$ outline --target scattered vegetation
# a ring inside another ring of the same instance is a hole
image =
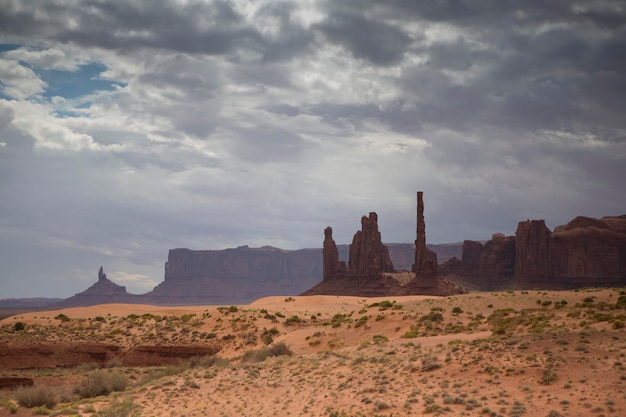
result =
[[[91,398],[103,395],[107,395],[112,392],[117,391],[124,391],[128,385],[128,379],[123,375],[115,373],[109,373],[105,371],[99,370],[88,374],[83,383],[76,387],[75,392],[82,398]]]
[[[51,409],[57,404],[59,400],[57,392],[53,388],[29,386],[30,387],[20,387],[15,391],[14,396],[19,405],[29,408],[41,406]]]

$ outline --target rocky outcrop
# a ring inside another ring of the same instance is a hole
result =
[[[338,249],[332,236],[332,227],[328,227],[324,230],[325,238],[323,244],[323,280],[338,279],[345,277],[347,273],[346,263],[343,261],[339,261],[339,254]]]
[[[515,237],[497,234],[483,245],[479,242],[465,241],[463,245],[463,253],[461,262],[448,262],[443,269],[446,274],[457,274],[462,277],[463,284],[471,288],[482,290],[490,290],[506,288],[519,288],[568,289],[589,286],[626,286],[626,216],[595,218],[577,217],[565,225],[556,227],[552,233],[543,220],[527,220],[519,223]]]
[[[83,292],[78,293],[73,296],[53,305],[56,308],[95,305],[115,302],[120,303],[134,303],[141,302],[140,296],[128,293],[125,287],[117,284],[108,279],[103,271],[102,265],[98,272],[98,281]]]
[[[395,271],[387,246],[383,245],[377,222],[377,214],[373,212],[361,218],[361,230],[356,233],[349,248],[349,256],[347,272],[338,259],[338,251],[332,236],[332,228],[325,228],[324,253],[324,281],[306,291],[302,295],[317,295],[326,294],[370,297],[381,296],[395,296],[416,294],[433,295],[449,295],[463,293],[463,289],[452,283],[436,276],[436,254],[426,247],[423,213],[423,204],[420,193],[418,193],[418,217],[417,238],[414,252],[413,271]],[[394,253],[400,254],[401,258],[406,259],[407,245],[394,245]],[[414,271],[420,270],[420,275]]]
[[[370,212],[368,216],[361,217],[361,231],[357,231],[350,246],[347,276],[354,278],[377,278],[384,272],[395,272],[387,247],[382,242],[381,235],[378,229],[378,218],[376,212]]]
[[[323,265],[324,273],[324,280],[306,291],[302,295],[312,295],[325,294],[371,296],[384,295],[394,291],[400,285],[394,280],[383,277],[383,273],[391,273],[395,272],[388,249],[382,242],[381,235],[378,228],[378,215],[374,212],[370,212],[368,216],[361,216],[361,229],[355,233],[352,243],[349,247],[347,270],[344,263],[338,260],[338,251],[332,237],[332,230],[329,226],[325,230]]]
[[[466,240],[463,244],[463,252],[461,261],[444,265],[445,273],[456,273],[466,278],[468,286],[485,290],[494,290],[505,287],[511,283],[514,275],[515,249],[515,237],[511,236],[507,237],[502,234],[498,233],[493,235],[491,240],[487,241],[484,245],[480,242]]]

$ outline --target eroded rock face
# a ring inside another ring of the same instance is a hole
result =
[[[142,345],[126,348],[113,344],[91,343],[72,344],[54,343],[36,343],[38,344],[10,345],[0,345],[0,369],[36,369],[64,367],[75,367],[85,363],[94,364],[104,368],[110,361],[118,360],[127,366],[152,366],[173,365],[192,357],[209,356],[218,353],[221,349],[220,344],[182,345],[165,346],[161,345]],[[11,381],[0,381],[0,388]],[[24,381],[21,385],[28,385],[28,381]]]
[[[566,225],[555,228],[551,236],[550,252],[552,273],[555,280],[566,281],[579,285],[583,285],[592,280],[600,285],[615,285],[626,281],[626,231],[624,231],[625,219],[620,223],[617,218],[594,219],[583,217],[577,217]]]
[[[465,277],[470,281],[472,285],[485,290],[492,290],[501,288],[504,285],[509,284],[514,275],[515,255],[515,237],[511,236],[507,237],[499,233],[493,235],[491,240],[487,241],[484,246],[481,242],[466,240],[463,244],[462,263],[455,265],[461,275]]]
[[[550,246],[551,238],[551,232],[546,226],[544,220],[528,220],[519,223],[516,233],[515,277],[518,282],[529,283],[547,281],[552,275]]]
[[[168,261],[165,266],[165,280],[152,291],[144,296],[145,302],[163,305],[170,304],[207,304],[248,303],[263,296],[298,294],[320,282],[323,276],[322,253],[319,249],[306,249],[291,251],[267,246],[259,248],[242,247],[222,250],[205,250],[173,249],[169,251]]]
[[[354,277],[367,277],[369,278],[378,277],[384,272],[395,272],[387,247],[383,245],[377,222],[378,218],[376,212],[370,212],[369,217],[364,215],[361,219],[361,231],[357,231],[350,246],[347,276]]]
[[[554,232],[550,231],[543,220],[528,220],[519,223],[515,237],[507,237],[497,234],[483,246],[480,242],[465,241],[463,245],[462,263],[445,264],[445,273],[458,273],[469,284],[480,290],[491,290],[509,287],[522,288],[567,289],[588,286],[619,286],[626,285],[626,216],[597,218],[577,217],[565,225],[556,227]]]

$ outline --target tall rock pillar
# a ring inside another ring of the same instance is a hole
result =
[[[534,282],[540,282],[549,280],[552,275],[550,252],[551,231],[546,226],[544,220],[529,220],[519,223],[516,233],[516,247],[515,268],[514,270],[515,278],[522,287],[526,287]]]
[[[323,244],[323,279],[328,280],[338,278],[342,278],[346,273],[346,267],[345,262],[339,261],[338,250],[332,235],[332,227],[327,227],[324,231],[325,238]]]
[[[415,262],[412,269],[418,278],[436,278],[437,274],[437,257],[435,253],[427,248],[426,243],[426,239],[424,213],[423,192],[418,190],[417,195],[417,225],[415,245]]]

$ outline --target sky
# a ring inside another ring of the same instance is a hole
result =
[[[519,221],[542,218],[551,229],[581,215],[596,217],[626,214],[626,2],[616,1],[385,0],[212,1],[0,0],[0,297],[69,297],[95,283],[100,265],[111,279],[134,293],[146,293],[162,281],[169,248],[213,249],[269,245],[285,249],[322,248],[324,227],[332,225],[336,243],[350,243],[363,215],[376,211],[384,243],[415,241],[416,191],[423,191],[428,244],[490,239],[492,233],[514,234]]]

